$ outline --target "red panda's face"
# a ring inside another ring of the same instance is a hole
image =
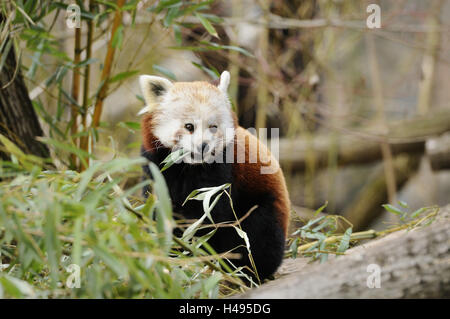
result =
[[[184,157],[183,161],[190,164],[203,163],[210,163],[220,156],[225,146],[234,141],[235,125],[230,104],[226,92],[226,85],[222,81],[228,81],[227,74],[225,79],[221,78],[221,84],[217,87],[206,82],[183,82],[173,83],[163,78],[148,76],[141,76],[141,85],[147,104],[147,111],[152,113],[152,132],[162,145],[173,150],[181,149],[190,154]]]

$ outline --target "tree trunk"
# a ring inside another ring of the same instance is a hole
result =
[[[443,208],[434,221],[430,225],[407,231],[398,231],[380,239],[374,240],[347,251],[345,256],[334,257],[322,264],[315,263],[307,264],[304,258],[286,260],[278,272],[289,274],[238,297],[243,298],[391,298],[450,298],[450,206]],[[380,271],[379,289],[376,281],[372,281],[376,274],[372,271],[378,267]]]
[[[42,136],[43,132],[29,97],[22,75],[20,71],[20,67],[17,63],[13,47],[7,52],[0,52],[7,55],[4,66],[0,71],[0,133],[12,141],[26,153],[42,157],[49,157],[49,152],[47,147],[35,139],[36,136]],[[8,156],[0,151],[0,158],[8,160]],[[0,22],[2,17],[0,15]]]

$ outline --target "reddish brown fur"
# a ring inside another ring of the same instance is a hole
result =
[[[152,120],[153,116],[152,113],[146,113],[143,117],[141,123],[141,129],[143,140],[143,145],[145,150],[148,151],[153,152],[154,150],[158,145],[158,140],[153,134],[153,127]]]
[[[233,164],[234,186],[237,191],[241,189],[247,193],[256,194],[272,193],[275,198],[274,206],[277,211],[277,216],[286,236],[288,228],[290,212],[290,201],[283,173],[278,164],[278,170],[273,174],[261,174],[261,166],[268,166],[271,161],[277,161],[270,154],[266,147],[254,136],[250,134],[247,130],[239,126],[236,130],[236,140],[245,141],[245,163],[237,163],[237,149],[243,146],[236,143],[235,148],[235,163]],[[258,156],[257,163],[249,163],[249,148],[256,148]]]

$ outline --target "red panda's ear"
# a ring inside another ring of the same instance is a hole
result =
[[[223,71],[220,77],[220,81],[218,87],[222,92],[226,94],[227,92],[230,81],[230,73],[227,71]]]
[[[173,83],[167,79],[162,77],[147,75],[140,75],[139,80],[141,89],[146,105],[147,106],[138,113],[140,114],[145,113],[150,111],[154,106],[158,104],[161,96],[163,95],[172,87]]]

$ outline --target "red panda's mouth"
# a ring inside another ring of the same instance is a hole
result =
[[[197,153],[191,152],[190,155],[191,159],[194,160],[199,159],[203,159],[211,156],[215,156],[215,151],[211,151],[213,152],[206,153],[200,154],[202,153]]]
[[[212,159],[216,156],[216,154],[215,150],[211,150],[213,151],[202,153],[194,152],[190,152],[189,156],[191,161],[190,163],[193,164],[199,164],[206,163],[210,163]]]

